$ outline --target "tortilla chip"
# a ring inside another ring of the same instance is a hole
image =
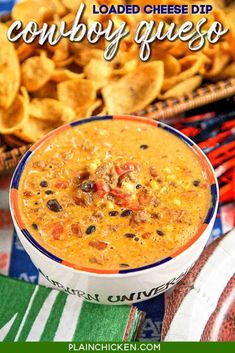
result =
[[[164,62],[164,71],[165,77],[171,77],[177,75],[181,72],[181,65],[179,59],[171,55],[166,52],[162,51],[155,51],[157,52],[152,54],[151,60],[160,60]]]
[[[78,79],[76,80],[69,80],[61,82],[57,85],[57,91],[58,99],[69,106],[74,109],[82,107],[95,101],[96,97],[96,91],[95,84],[93,81],[82,79]]]
[[[61,0],[47,0],[47,4],[53,8],[54,12],[55,13],[60,16],[60,17],[65,15],[67,11]]]
[[[164,71],[163,61],[155,61],[143,64],[133,71],[124,76],[119,80],[111,82],[109,85],[103,88],[102,93],[108,113],[109,114],[128,114],[142,109],[158,97],[163,83]]]
[[[35,21],[39,24],[52,20],[54,15],[56,14],[63,17],[66,13],[66,7],[62,4],[60,0],[25,0],[17,2],[15,6],[13,7],[11,15],[13,20],[20,20],[24,26],[30,21]]]
[[[67,28],[71,28],[74,22],[74,17],[75,19],[74,12],[69,12],[64,15],[65,16],[60,17],[60,21],[64,21],[67,25]],[[70,46],[72,43],[74,42],[70,42]]]
[[[55,128],[57,126],[49,125],[48,122],[29,117],[29,118],[18,130],[14,131],[14,135],[23,140],[30,143],[36,142],[38,140]]]
[[[69,122],[75,119],[75,111],[69,107],[65,104],[57,100],[49,98],[45,98],[41,99],[34,99],[30,102],[29,109],[29,113],[31,117],[41,120],[56,123],[58,124],[58,126],[64,123]]]
[[[209,58],[213,59],[216,54],[220,51],[220,49],[219,45],[215,45],[208,42],[206,42],[204,47],[202,49],[202,53],[209,57]]]
[[[38,90],[34,92],[31,93],[31,96],[35,98],[52,98],[57,99],[57,86],[56,82],[52,81],[49,81]]]
[[[94,58],[98,60],[102,60],[103,56],[103,50],[98,49],[93,47],[92,49],[88,46],[83,43],[71,43],[71,49],[75,56],[74,57],[74,62],[78,65],[83,67],[84,66],[88,64],[92,58]]]
[[[8,41],[6,35],[7,27],[0,23],[0,108],[4,108],[6,109],[10,107],[14,100],[18,91],[20,83],[20,70],[19,61],[13,44]]]
[[[174,42],[171,42],[171,46],[167,51],[167,53],[177,58],[182,58],[180,57],[186,56],[186,54],[190,53],[188,46],[186,42],[183,42],[179,40],[178,40]],[[166,49],[169,42],[166,42]],[[164,43],[165,41],[161,42]]]
[[[73,63],[74,59],[74,57],[72,56],[68,56],[70,57],[63,59],[65,60],[55,61],[55,65],[58,69],[59,68],[71,65]]]
[[[179,97],[191,92],[198,88],[201,84],[203,79],[202,76],[198,75],[187,79],[181,82],[164,93],[161,97],[162,100],[174,97]]]
[[[182,70],[178,75],[168,78],[165,79],[163,84],[162,91],[164,92],[170,89],[170,88],[183,81],[198,74],[200,70],[204,63],[208,60],[205,55],[201,54],[196,54],[198,55],[189,55],[182,59],[180,59],[180,63]]]
[[[69,80],[74,80],[84,78],[84,73],[76,73],[72,71],[65,69],[56,69],[53,73],[51,77],[51,81],[52,80],[56,82],[59,82]]]
[[[76,9],[78,9],[81,4],[81,3],[85,3],[85,1],[83,0],[62,0],[63,5],[67,8],[71,10]]]
[[[12,14],[12,19],[15,20],[19,20],[23,23],[24,27],[29,21],[35,21],[39,24],[40,24],[50,19],[52,19],[53,13],[53,6],[50,6],[50,1],[46,0],[24,0],[26,1],[19,2],[13,7]]]
[[[48,50],[53,53],[52,59],[55,63],[59,62],[63,62],[68,59],[69,55],[70,57],[69,48],[69,39],[67,38],[62,38],[56,45],[52,46],[48,43],[47,46]],[[59,22],[58,25],[59,27]],[[57,35],[59,35],[58,33]],[[60,19],[59,20],[60,22]]]
[[[27,98],[19,94],[13,103],[7,110],[2,108],[0,110],[0,133],[5,134],[10,134],[14,132],[22,126],[28,119],[28,102]]]
[[[230,64],[221,71],[217,78],[222,80],[230,78],[234,78],[235,76],[235,62],[233,62]]]
[[[138,61],[135,59],[133,59],[123,63],[118,64],[120,63],[114,61],[113,67],[113,74],[116,75],[124,75],[130,72],[135,70],[136,69],[138,65]]]
[[[30,92],[33,92],[38,90],[49,81],[54,70],[55,65],[53,61],[43,55],[39,56],[37,56],[31,57],[25,60],[21,66],[21,77],[22,83],[26,89]]]
[[[226,6],[225,2],[227,1],[224,0],[213,0],[211,3],[216,7],[221,8],[219,9],[224,9],[225,5]]]
[[[215,6],[214,11],[208,14],[187,15],[187,19],[195,23],[203,17],[207,17],[207,22],[203,27],[206,31],[215,20],[221,22],[224,28],[229,28],[229,32],[216,44],[211,44],[206,41],[205,46],[198,52],[191,52],[188,48],[188,43],[177,40],[173,42],[166,40],[153,42],[151,46],[151,57],[149,62],[143,64],[139,59],[139,45],[133,41],[135,30],[141,20],[146,20],[146,16],[142,13],[134,16],[129,16],[125,14],[99,15],[92,14],[92,5],[115,4],[127,5],[125,0],[95,0],[91,3],[87,0],[24,0],[17,2],[12,12],[12,18],[4,25],[0,23],[0,109],[5,108],[5,114],[9,114],[10,122],[8,127],[4,117],[3,126],[14,130],[14,124],[18,127],[19,117],[16,113],[15,121],[10,112],[13,106],[13,102],[19,101],[18,90],[21,82],[29,93],[30,99],[24,92],[25,104],[31,99],[29,117],[32,122],[32,133],[26,121],[21,132],[17,128],[17,133],[22,134],[31,142],[36,139],[31,136],[34,132],[38,137],[55,127],[72,119],[90,116],[94,114],[128,114],[143,108],[153,102],[156,98],[163,99],[170,97],[177,97],[191,91],[200,85],[202,78],[212,81],[235,77],[235,53],[234,49],[235,37],[235,4],[225,7],[225,0],[212,0]],[[13,44],[8,42],[6,36],[7,27],[15,20],[21,20],[24,25],[32,20],[36,21],[40,27],[43,23],[60,25],[61,21],[65,21],[67,30],[71,29],[73,25],[75,14],[81,3],[85,3],[87,9],[83,15],[84,22],[88,27],[98,19],[106,29],[109,19],[113,21],[114,29],[118,28],[121,22],[125,21],[130,35],[121,40],[117,54],[111,62],[105,62],[104,57],[104,51],[109,44],[103,37],[95,46],[87,41],[87,37],[82,43],[70,42],[68,38],[63,38],[54,46],[47,44],[40,46],[36,40],[29,45],[20,40]],[[171,23],[175,22],[178,28],[185,20],[185,15],[149,15],[147,20],[166,21],[165,32]],[[142,0],[141,7],[150,3],[146,0]],[[168,4],[175,4],[177,0],[169,0]],[[135,0],[130,0],[129,4],[135,4]],[[204,5],[201,0],[198,5]],[[20,72],[19,61],[21,66],[21,79]]]
[[[84,67],[84,72],[86,77],[90,80],[94,81],[96,85],[97,89],[101,88],[108,84],[108,83],[113,71],[112,63],[108,62],[103,59],[103,60],[92,58],[88,64]]]
[[[217,79],[217,77],[220,73],[230,61],[230,56],[228,53],[224,52],[220,52],[216,54],[212,63],[212,64],[211,68],[204,73],[204,77],[210,79],[214,78]]]
[[[173,56],[171,55],[165,55],[162,59],[164,63],[164,69],[165,75],[166,77],[170,77],[178,75],[181,71],[181,65],[179,60]]]
[[[31,45],[24,43],[22,43],[16,50],[19,61],[21,62],[30,57],[32,54],[34,50],[34,48],[32,44]]]
[[[76,109],[76,118],[87,118],[93,116],[93,112],[102,105],[102,101],[101,100],[97,100],[91,104],[87,104],[80,107]]]

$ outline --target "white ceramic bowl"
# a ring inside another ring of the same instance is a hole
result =
[[[70,294],[78,296],[88,301],[96,303],[121,305],[122,304],[129,304],[149,299],[167,290],[178,282],[187,273],[198,258],[203,250],[209,238],[215,220],[218,203],[218,184],[212,166],[207,158],[196,144],[180,132],[165,124],[147,119],[143,118],[128,116],[107,116],[105,117],[93,117],[89,119],[80,120],[61,127],[53,131],[32,147],[24,156],[18,165],[13,176],[10,191],[10,208],[15,228],[22,244],[36,266],[39,270],[50,283],[50,284]],[[79,125],[89,123],[95,120],[110,120],[112,119],[124,119],[135,120],[142,124],[148,123],[165,129],[185,142],[188,146],[194,150],[204,167],[209,179],[211,190],[211,207],[206,218],[198,231],[190,240],[190,241],[168,257],[157,262],[140,268],[121,270],[117,273],[110,271],[103,271],[88,269],[79,270],[50,253],[39,244],[35,240],[25,226],[20,215],[18,201],[18,188],[20,179],[25,166],[32,155],[37,152],[41,145],[50,138],[66,129]]]

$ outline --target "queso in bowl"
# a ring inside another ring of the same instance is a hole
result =
[[[182,278],[199,256],[207,241],[215,219],[218,196],[217,183],[211,165],[198,146],[181,133],[167,125],[148,119],[130,116],[106,116],[80,120],[64,126],[54,131],[33,146],[25,155],[19,164],[12,179],[10,195],[10,205],[15,227],[23,245],[35,264],[51,284],[68,292],[94,302],[116,304],[130,303],[147,299],[166,290]]]

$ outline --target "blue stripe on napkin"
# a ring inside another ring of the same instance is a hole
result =
[[[24,280],[33,283],[38,283],[38,279],[39,273],[37,269],[33,264],[30,259],[30,258],[23,248],[17,235],[15,231],[14,230],[13,238],[11,256],[11,258],[9,270],[9,276],[18,279]]]
[[[144,311],[146,314],[145,318],[138,340],[141,341],[160,341],[160,338],[163,318],[164,314],[164,310],[165,298],[164,294],[160,295],[147,301],[141,302],[136,304],[139,310]]]

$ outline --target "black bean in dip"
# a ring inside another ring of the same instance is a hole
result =
[[[109,214],[111,217],[114,217],[118,215],[118,211],[110,211]]]
[[[142,185],[141,184],[137,184],[136,187],[136,189],[141,189],[142,187]]]
[[[164,232],[160,230],[157,230],[156,232],[159,236],[163,236],[164,234]]]
[[[121,213],[121,217],[127,217],[133,214],[133,211],[128,209],[126,210],[125,210]]]
[[[32,226],[33,229],[37,230],[38,228],[37,224],[35,223],[33,223]]]
[[[194,186],[197,187],[200,185],[200,180],[194,180],[193,183]]]
[[[128,238],[135,238],[135,234],[131,233],[125,233],[124,236]]]
[[[94,182],[89,180],[85,181],[81,184],[81,189],[82,191],[87,193],[90,192],[94,190]]]
[[[55,193],[51,190],[46,190],[45,193],[46,195],[50,195]]]
[[[41,181],[40,184],[41,187],[48,187],[48,182],[46,181]]]
[[[62,211],[62,207],[59,202],[55,199],[50,199],[52,200],[48,200],[47,205],[47,206],[49,209],[50,210],[54,212],[60,212]]]
[[[121,267],[130,267],[130,265],[125,263],[122,263],[118,265]]]
[[[90,225],[86,230],[86,234],[89,235],[96,231],[96,226],[92,225]]]
[[[140,149],[145,150],[149,148],[150,147],[146,144],[142,144],[141,146],[140,144]]]

